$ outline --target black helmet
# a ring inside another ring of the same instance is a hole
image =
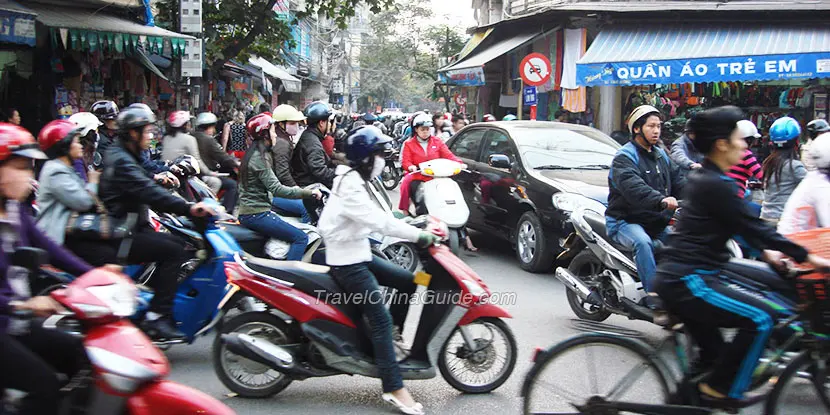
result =
[[[97,116],[101,120],[112,120],[117,118],[119,113],[118,106],[112,101],[103,100],[95,102],[90,108],[90,112]]]
[[[118,126],[121,131],[125,131],[143,127],[150,124],[154,124],[156,122],[156,118],[153,112],[148,108],[137,105],[132,105],[124,109],[124,111],[120,112],[117,119]]]
[[[306,117],[308,121],[309,125],[314,126],[317,122],[328,119],[332,113],[328,105],[322,102],[317,101],[310,104],[305,108],[303,112]]]
[[[826,120],[822,119],[816,119],[809,122],[806,127],[811,138],[815,138],[822,133],[830,131],[830,125]]]

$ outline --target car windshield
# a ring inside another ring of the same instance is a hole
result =
[[[534,169],[609,169],[619,146],[615,141],[598,130],[581,128],[573,130],[562,128],[516,128],[512,133],[522,158],[528,167]]]

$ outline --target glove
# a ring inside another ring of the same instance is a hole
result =
[[[418,235],[417,245],[422,248],[425,248],[440,242],[441,238],[438,236],[428,232],[420,232],[419,237]]]

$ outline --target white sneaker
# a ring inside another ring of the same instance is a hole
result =
[[[424,415],[425,413],[421,404],[416,402],[413,406],[407,407],[390,393],[382,393],[382,399],[386,402],[394,406],[402,413],[410,415]]]

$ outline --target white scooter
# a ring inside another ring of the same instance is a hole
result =
[[[405,239],[377,233],[372,233],[369,237],[379,242],[376,248],[381,252],[385,258],[394,263],[411,272],[416,272],[420,264],[417,245]],[[394,215],[392,201],[380,178],[375,178],[367,183],[367,188],[371,197],[380,208],[389,215]]]
[[[449,228],[449,246],[455,255],[459,254],[461,244],[466,241],[466,224],[470,216],[470,212],[460,187],[452,177],[460,173],[466,169],[466,165],[449,159],[436,159],[419,164],[420,174],[434,178],[422,184],[415,196],[415,200],[424,205],[428,214],[447,224]]]

